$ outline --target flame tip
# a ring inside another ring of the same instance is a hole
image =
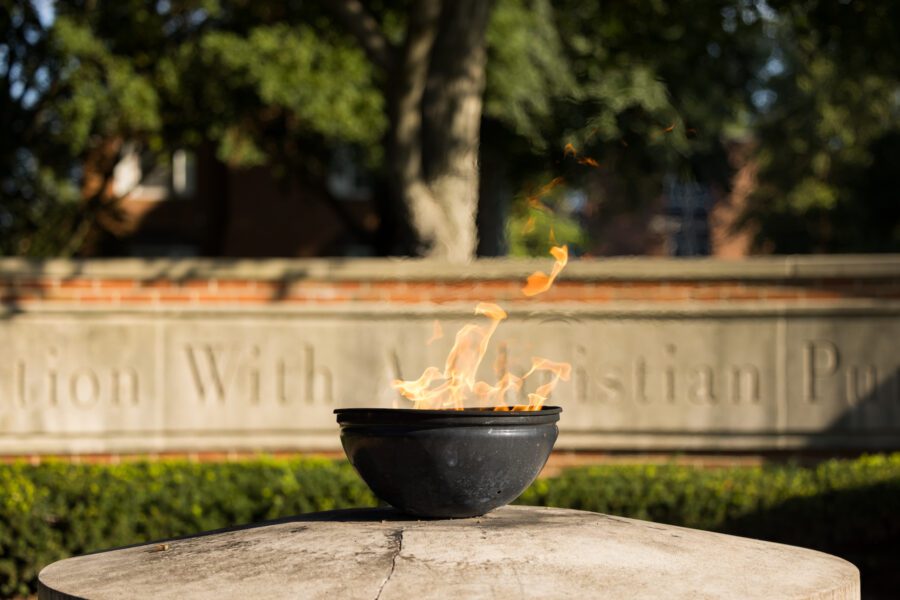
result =
[[[492,405],[499,411],[527,411],[540,410],[559,381],[568,381],[571,374],[571,365],[533,356],[531,369],[520,377],[508,371],[505,352],[497,358],[493,367],[499,378],[495,385],[477,379],[476,375],[485,356],[491,339],[501,321],[508,318],[508,313],[496,303],[484,301],[476,304],[473,314],[489,318],[490,324],[467,323],[458,330],[442,371],[436,366],[428,366],[417,380],[393,379],[392,385],[399,395],[412,402],[415,409],[434,409],[463,410],[467,401],[476,401],[478,406],[485,407]],[[534,296],[549,290],[568,261],[568,245],[556,243],[555,232],[552,227],[550,231],[552,246],[549,252],[555,261],[549,275],[538,270],[528,277],[522,291],[525,296]],[[520,398],[525,380],[537,370],[551,373],[550,379],[537,387],[535,391],[527,394],[528,404],[506,404],[510,393]],[[548,210],[537,199],[565,180],[558,176],[539,190],[538,195],[529,198],[529,203],[540,209]],[[429,344],[444,335],[439,321],[435,320]],[[528,222],[535,220],[533,214]]]

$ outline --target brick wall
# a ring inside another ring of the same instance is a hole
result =
[[[445,304],[489,300],[505,304],[534,303],[520,292],[524,278],[535,269],[548,270],[552,261],[487,261],[465,267],[434,264],[422,261],[396,262],[364,260],[342,262],[320,261],[268,261],[252,262],[190,261],[99,261],[80,263],[56,262],[38,263],[8,259],[0,262],[0,301],[7,309],[24,308],[32,305],[139,306],[147,307],[177,305],[199,306],[273,304],[329,305],[339,303]],[[736,301],[812,302],[845,299],[900,299],[900,258],[893,256],[881,257],[826,257],[758,259],[731,263],[707,260],[636,259],[586,260],[571,264],[550,291],[540,296],[539,302],[595,303],[660,302],[726,303]]]

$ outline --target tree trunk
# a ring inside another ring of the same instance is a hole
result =
[[[386,158],[387,164],[389,198],[396,214],[386,215],[412,228],[410,249],[413,254],[422,252],[420,245],[428,245],[434,236],[433,232],[440,217],[435,201],[424,179],[422,160],[422,102],[426,85],[432,47],[437,36],[441,7],[441,0],[418,0],[411,6],[405,43],[398,61],[389,72],[386,94],[389,120]]]
[[[391,48],[374,20],[359,0],[342,0],[332,5],[336,15],[356,38],[373,63],[384,69],[389,122],[386,147],[388,197],[381,206],[383,232],[400,240],[396,250],[464,263],[474,257],[477,244],[476,223],[479,184],[478,151],[486,57],[486,32],[492,1],[488,0],[414,0],[410,7],[405,41],[401,49]]]
[[[479,175],[478,160],[486,59],[486,31],[492,2],[480,0],[455,0],[445,2],[439,34],[432,51],[431,64],[423,105],[424,126],[423,133],[423,159],[426,182],[438,208],[439,222],[428,232],[433,236],[427,254],[459,262],[467,261],[474,257],[477,244],[476,214],[478,209]]]
[[[121,217],[117,204],[118,199],[113,192],[112,185],[114,169],[119,159],[124,140],[118,136],[104,138],[87,152],[83,161],[83,174],[81,188],[81,203],[80,218],[73,230],[64,254],[69,255],[76,253],[83,256],[93,256],[99,253],[107,237],[121,230]]]
[[[492,128],[489,120],[483,119],[479,152],[480,158],[480,168],[478,208],[476,221],[478,234],[477,256],[482,257],[506,256],[509,249],[506,227],[510,209],[510,202],[514,194],[513,186],[510,175],[510,167],[506,152],[501,143],[496,139],[497,134],[491,135]]]

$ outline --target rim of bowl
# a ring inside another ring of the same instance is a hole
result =
[[[461,410],[443,409],[433,410],[405,408],[400,409],[386,408],[339,408],[333,410],[339,424],[343,426],[390,425],[450,425],[465,426],[503,424],[509,425],[520,424],[534,425],[558,422],[562,408],[557,406],[546,406],[537,411],[498,411],[474,408]]]

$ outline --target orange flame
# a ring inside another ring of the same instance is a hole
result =
[[[534,215],[530,215],[528,219],[522,229],[522,233],[523,235],[527,234],[531,232],[535,229],[536,220]]]
[[[568,381],[571,371],[570,364],[534,357],[531,369],[521,377],[507,371],[505,345],[494,366],[500,379],[493,385],[477,379],[477,373],[486,354],[491,340],[500,323],[508,317],[506,311],[495,303],[479,302],[473,312],[490,320],[489,326],[472,323],[465,324],[456,334],[453,346],[447,356],[443,370],[430,365],[417,380],[393,380],[392,385],[403,398],[413,401],[413,407],[419,409],[444,409],[461,410],[472,401],[480,407],[492,407],[496,410],[540,410],[559,380]],[[550,287],[569,259],[566,245],[550,249],[556,260],[550,276],[538,271],[529,278],[526,287],[543,288],[529,295],[540,293]],[[517,396],[521,391],[527,378],[538,371],[551,373],[550,379],[528,394],[528,405],[508,404],[509,395]],[[443,335],[439,323],[435,321],[431,342]],[[545,278],[539,285],[531,283],[538,276]]]
[[[546,195],[556,187],[560,185],[566,181],[563,177],[556,177],[549,182],[538,189],[536,193],[532,195],[529,199],[530,202],[537,200],[542,197]]]
[[[556,187],[565,182],[564,177],[557,177],[541,187],[529,196],[528,195],[527,201],[529,208],[546,213],[551,214],[554,212],[540,200]],[[534,215],[531,215],[523,228],[523,234],[528,233],[534,229]]]
[[[500,378],[496,385],[492,386],[486,382],[482,381],[477,382],[473,389],[479,401],[479,406],[484,407],[492,406],[497,410],[509,410],[509,406],[506,401],[510,391],[517,392],[522,388],[525,377],[520,377],[508,372]]]
[[[567,143],[564,149],[564,158],[571,155],[576,161],[579,164],[595,168],[599,168],[600,166],[599,162],[594,158],[585,156],[579,156],[579,153],[572,143]],[[596,129],[592,129],[591,136],[596,132]]]
[[[402,396],[414,402],[414,408],[449,408],[461,410],[476,384],[476,373],[488,348],[488,344],[500,321],[507,317],[506,312],[496,304],[483,302],[476,305],[475,314],[486,316],[492,321],[488,328],[471,323],[464,326],[457,332],[454,344],[447,357],[443,371],[435,367],[428,367],[419,379],[410,381],[395,380],[392,385]]]
[[[535,356],[532,360],[532,368],[524,377],[538,371],[545,371],[553,374],[550,380],[537,388],[534,392],[528,395],[530,410],[539,410],[559,381],[559,380],[568,381],[571,374],[571,365],[567,363],[556,362]]]
[[[548,291],[559,274],[566,265],[568,261],[568,250],[567,246],[553,246],[550,251],[556,260],[549,276],[541,271],[537,271],[530,275],[527,279],[526,285],[522,289],[523,294],[530,297]]]

